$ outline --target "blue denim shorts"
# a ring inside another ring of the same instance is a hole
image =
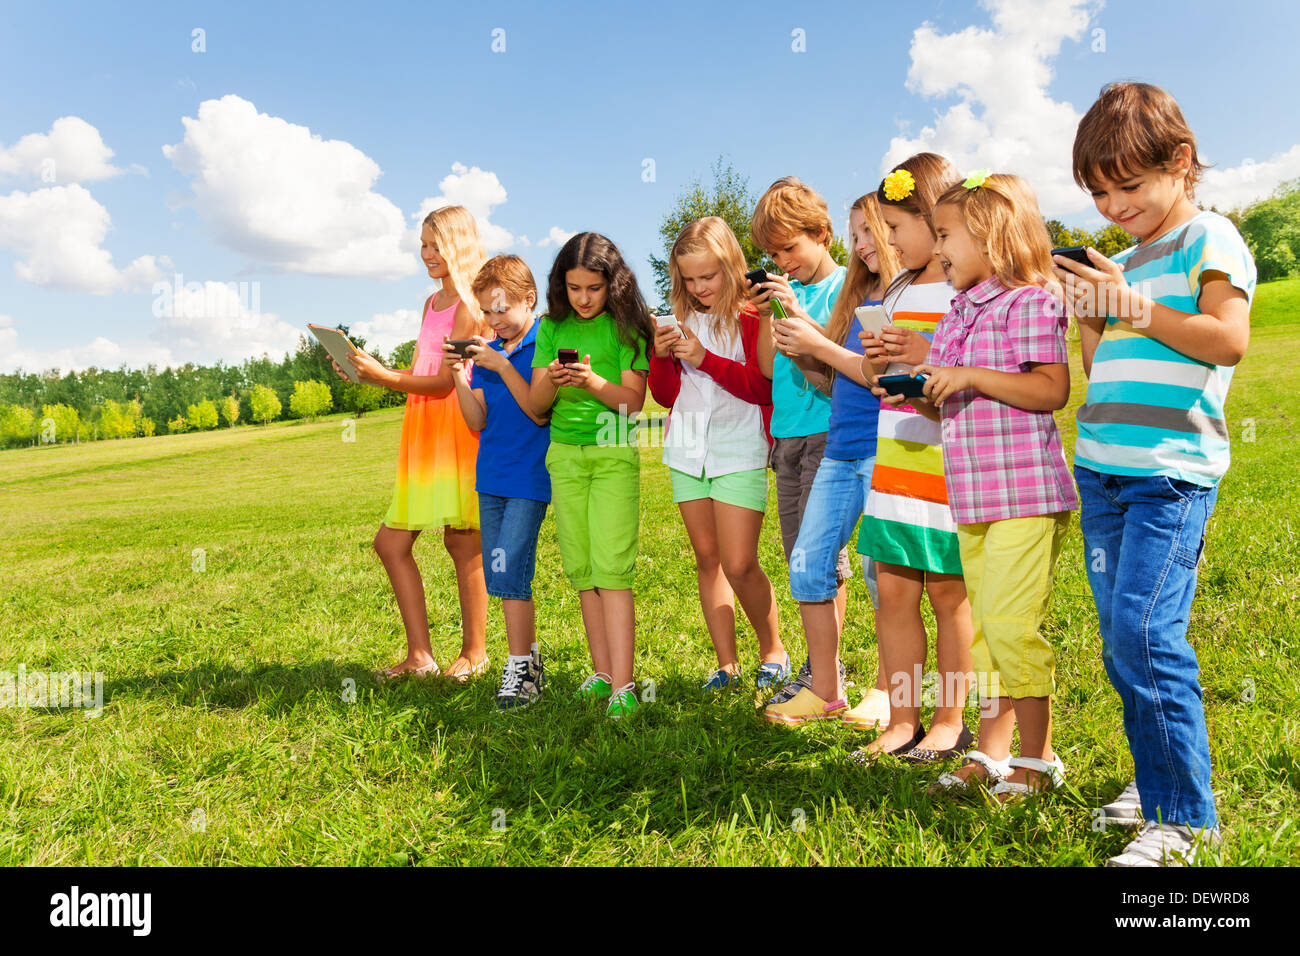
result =
[[[831,600],[836,596],[838,585],[837,567],[840,553],[851,539],[864,511],[875,462],[873,457],[851,461],[822,458],[811,487],[794,547],[791,552],[789,577],[792,595],[799,602],[818,602]],[[864,577],[869,572],[864,565]]]
[[[531,583],[534,573],[538,534],[548,503],[522,498],[506,498],[478,492],[483,566],[488,595],[505,599],[528,600],[532,597]]]

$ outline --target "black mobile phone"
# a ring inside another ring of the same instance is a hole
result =
[[[1093,267],[1093,264],[1087,254],[1085,246],[1055,248],[1052,252],[1053,256],[1062,256],[1084,266]]]
[[[567,365],[579,363],[579,357],[577,349],[567,348],[560,348],[557,352],[557,358],[562,365]]]
[[[765,270],[761,268],[757,268],[744,274],[747,280],[755,285],[768,281],[768,275]]]
[[[475,340],[471,339],[462,340],[448,339],[445,343],[452,347],[453,351],[461,358],[470,358],[468,348],[478,344]]]
[[[879,386],[885,389],[887,395],[901,395],[911,398],[919,398],[924,397],[923,387],[929,376],[925,374],[915,377],[909,374],[882,375],[878,380]]]

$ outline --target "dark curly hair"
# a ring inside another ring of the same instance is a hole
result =
[[[608,286],[605,310],[613,320],[620,340],[648,357],[648,349],[654,335],[653,322],[634,275],[613,242],[599,233],[585,232],[572,236],[559,251],[548,277],[547,304],[549,319],[559,322],[570,318],[575,314],[567,296],[566,275],[569,270],[583,268],[602,275]]]

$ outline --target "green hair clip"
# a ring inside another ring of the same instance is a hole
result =
[[[975,189],[985,184],[987,178],[991,172],[989,169],[981,169],[973,172],[965,179],[962,185],[967,189]]]

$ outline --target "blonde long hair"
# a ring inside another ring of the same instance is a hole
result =
[[[427,214],[423,224],[431,230],[438,248],[438,252],[446,264],[453,285],[462,302],[469,311],[478,332],[482,330],[483,322],[482,312],[472,291],[472,281],[487,259],[474,217],[465,206],[442,206]]]
[[[739,328],[738,313],[749,304],[747,287],[744,279],[745,263],[743,253],[734,234],[724,220],[715,215],[691,221],[683,228],[672,247],[669,258],[669,269],[672,286],[670,300],[673,311],[680,321],[693,312],[707,313],[711,330],[724,336],[728,343],[734,344]],[[724,276],[722,291],[716,303],[706,312],[697,299],[687,291],[678,260],[681,255],[709,254],[717,259]]]
[[[1008,288],[1031,285],[1051,289],[1056,287],[1051,256],[1052,245],[1032,190],[1022,178],[1008,174],[989,174],[981,185],[970,189],[959,184],[947,190],[935,201],[934,209],[948,204],[957,207],[967,228],[976,244],[986,255],[997,278]]]
[[[861,259],[854,250],[850,249],[847,273],[826,328],[826,337],[836,344],[843,346],[854,318],[855,309],[860,306],[871,288],[878,289],[882,299],[884,292],[900,269],[897,253],[888,241],[888,230],[881,215],[879,202],[874,192],[859,197],[850,208],[861,213],[875,244],[878,272],[873,272]],[[833,374],[833,369],[828,368],[828,373]]]

